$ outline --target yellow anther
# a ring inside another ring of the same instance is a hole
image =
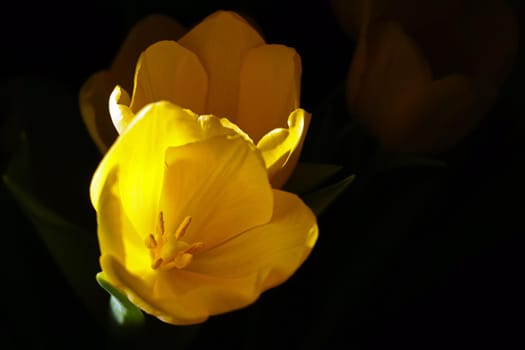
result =
[[[160,267],[162,265],[163,261],[163,259],[162,258],[159,258],[155,259],[152,263],[151,267],[153,268],[151,269],[156,269]]]
[[[167,270],[174,268],[182,269],[192,262],[194,253],[201,249],[205,245],[201,242],[197,242],[190,244],[182,240],[185,235],[192,220],[190,216],[186,216],[182,221],[175,232],[171,234],[165,234],[165,226],[163,212],[159,212],[159,220],[157,226],[157,230],[155,234],[149,234],[145,240],[145,245],[150,251],[152,261],[151,265],[152,269]]]
[[[164,220],[163,213],[164,212],[160,211],[159,216],[159,234],[162,235],[163,235],[165,231]]]
[[[203,248],[204,244],[203,242],[196,242],[189,246],[185,251],[185,253],[188,253],[193,254],[199,250]]]
[[[184,237],[185,234],[190,224],[192,219],[190,216],[186,216],[181,224],[180,224],[175,233],[175,238],[178,240]]]
[[[153,234],[149,234],[146,238],[145,243],[146,247],[150,249],[153,249],[157,247],[157,243]]]

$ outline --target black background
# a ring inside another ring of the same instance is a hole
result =
[[[304,159],[345,164],[345,171],[359,174],[355,183],[319,220],[321,236],[310,258],[286,284],[265,293],[257,303],[245,309],[212,318],[199,328],[190,349],[221,347],[256,349],[270,348],[333,349],[339,341],[352,349],[415,348],[482,348],[505,349],[523,347],[523,254],[524,136],[522,84],[523,72],[522,49],[515,67],[491,113],[466,140],[449,151],[436,156],[449,164],[446,168],[403,166],[378,172],[370,158],[377,145],[364,134],[340,131],[348,114],[332,112],[344,110],[340,94],[355,44],[340,31],[327,1],[208,1],[113,1],[37,5],[10,2],[1,14],[3,99],[6,118],[2,119],[2,171],[18,145],[14,136],[37,120],[54,116],[48,111],[19,118],[16,94],[10,82],[19,78],[57,83],[70,92],[74,99],[63,102],[75,106],[77,90],[91,74],[108,66],[133,23],[148,13],[162,12],[190,26],[218,8],[231,9],[249,15],[260,25],[267,41],[295,47],[303,60],[302,106],[314,114]],[[76,298],[35,231],[3,186],[1,190],[2,212],[2,313],[4,319],[0,347],[5,349],[92,346],[104,348],[114,337],[92,322],[85,306]],[[78,149],[65,142],[64,150],[88,169],[81,187],[72,192],[91,221],[95,217],[86,195],[90,177],[99,157],[82,125],[80,114],[71,115],[71,124],[79,136]],[[163,329],[153,336],[163,337],[169,347],[172,327],[147,317],[147,327]],[[146,346],[150,340],[131,336],[125,347]],[[339,134],[326,143],[319,133],[338,130]]]

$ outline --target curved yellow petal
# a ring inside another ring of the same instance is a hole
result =
[[[176,325],[187,325],[201,323],[207,320],[210,316],[239,309],[255,301],[256,293],[251,293],[244,288],[246,284],[246,279],[226,279],[203,275],[176,269],[158,273],[137,274],[129,271],[116,259],[110,255],[101,256],[100,263],[107,279],[113,286],[125,294],[131,302],[141,309],[165,322]]]
[[[117,132],[113,128],[108,109],[108,99],[115,86],[120,85],[129,92],[133,90],[133,73],[140,53],[150,45],[160,40],[167,39],[177,40],[185,31],[180,24],[166,16],[160,15],[150,15],[136,23],[126,38],[115,58],[110,69],[96,73],[83,84],[79,93],[79,104],[82,117],[91,136],[101,153],[105,153],[117,136]]]
[[[113,90],[110,96],[109,101],[109,108],[111,119],[115,128],[119,134],[125,131],[135,116],[135,115],[129,107],[130,103],[130,98],[128,93],[119,86],[117,85]]]
[[[179,40],[180,44],[194,52],[200,59],[208,75],[208,89],[206,113],[228,118],[235,122],[239,89],[239,75],[243,58],[250,49],[264,44],[262,37],[240,16],[232,12],[218,11],[210,15]]]
[[[288,121],[288,129],[279,128],[271,131],[262,137],[256,146],[261,152],[267,168],[271,183],[273,188],[279,188],[283,186],[295,168],[298,161],[311,118],[311,115],[302,109],[297,109],[290,114]]]
[[[272,129],[286,126],[286,121],[291,112],[299,107],[300,95],[301,62],[298,54],[294,49],[281,45],[265,45],[249,50],[243,61],[240,73],[240,79],[239,98],[237,116],[235,122],[256,141],[260,140],[262,136]]]
[[[254,227],[219,246],[199,254],[187,269],[189,271],[221,278],[239,278],[257,275],[245,288],[254,292],[265,290],[285,281],[302,263],[306,258],[315,244],[318,236],[318,229],[315,216],[299,197],[291,193],[277,190],[273,190],[274,200],[273,216],[269,224]],[[257,285],[250,285],[252,281],[257,281]]]
[[[198,116],[189,110],[181,108],[168,102],[159,102],[148,105],[140,111],[129,125],[125,132],[121,134],[107,153],[97,169],[91,182],[90,195],[94,207],[98,210],[99,197],[102,190],[106,184],[108,175],[113,168],[119,166],[119,187],[123,208],[138,233],[142,235],[147,235],[158,219],[158,209],[165,164],[165,151],[170,147],[176,147],[219,135],[236,135],[233,129],[223,127],[219,119],[209,116]]]
[[[135,113],[148,103],[165,100],[189,109],[198,114],[205,114],[208,79],[205,71],[196,55],[192,52],[174,41],[160,41],[147,48],[141,55],[137,64],[135,75],[133,95],[130,107]]]
[[[100,71],[89,78],[82,86],[79,93],[79,105],[81,114],[85,125],[89,133],[96,145],[102,153],[105,153],[117,135],[116,130],[112,126],[108,111],[108,98],[114,86],[114,76],[108,71]]]
[[[264,165],[259,153],[252,143],[245,140],[240,136],[227,138],[223,136],[174,148],[169,148],[166,152],[164,183],[162,190],[161,207],[167,232],[174,232],[187,216],[191,217],[191,223],[185,232],[184,239],[187,243],[201,242],[205,244],[202,250],[208,250],[239,234],[249,228],[270,222],[273,208],[273,196]]]
[[[130,272],[116,259],[110,255],[101,256],[101,265],[109,282],[124,293],[138,307],[166,322],[177,325],[201,323],[211,316],[242,308],[254,302],[262,292],[287,280],[297,269],[309,254],[317,239],[318,230],[313,213],[294,195],[274,190],[275,199],[274,213],[271,223],[247,231],[225,244],[196,256],[190,266],[191,270],[171,270],[155,274],[139,274]]]
[[[115,58],[111,67],[112,74],[114,74],[115,79],[113,86],[118,84],[128,91],[132,91],[133,87],[133,73],[140,55],[146,48],[155,43],[164,40],[177,40],[184,34],[185,30],[183,26],[166,15],[154,14],[143,18],[134,25],[120,48]]]
[[[146,273],[150,270],[150,259],[147,253],[145,255],[144,239],[136,232],[134,227],[125,213],[120,199],[121,195],[118,183],[119,171],[119,167],[114,167],[109,171],[106,184],[102,190],[99,201],[97,211],[97,230],[99,246],[101,255],[112,255],[130,271],[142,274]]]

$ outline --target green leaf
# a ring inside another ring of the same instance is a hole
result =
[[[99,252],[95,233],[89,231],[70,222],[41,202],[30,189],[32,169],[28,141],[24,132],[20,138],[20,144],[17,152],[12,159],[6,172],[2,177],[3,182],[13,198],[33,225],[52,257],[54,261],[78,297],[82,300],[93,317],[103,324],[106,322],[107,318],[100,306],[104,295],[90,278],[99,270],[98,261]]]
[[[96,273],[96,279],[99,285],[110,294],[110,305],[111,315],[118,325],[123,326],[131,326],[142,325],[144,322],[144,316],[141,310],[131,303],[125,295],[113,286],[106,280],[103,272]]]
[[[303,194],[314,190],[334,176],[343,168],[341,166],[332,164],[315,163],[299,162],[292,175],[285,186],[284,190],[298,194]]]
[[[43,205],[8,175],[4,175],[3,180],[10,193],[33,224],[52,256],[55,262],[74,290],[87,306],[94,316],[102,322],[104,318],[101,313],[97,313],[98,305],[101,295],[94,284],[86,276],[91,276],[98,270],[98,249],[96,245],[96,241],[90,238],[90,233],[70,223]]]
[[[304,201],[314,212],[318,217],[344,192],[353,181],[355,179],[355,175],[350,175],[336,183],[313,192],[303,195],[302,197]]]

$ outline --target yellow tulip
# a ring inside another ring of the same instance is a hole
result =
[[[287,280],[306,259],[317,239],[318,231],[315,215],[296,195],[271,188],[262,155],[249,138],[227,119],[195,114],[191,111],[165,101],[150,104],[141,109],[105,155],[92,180],[90,191],[92,203],[97,212],[98,234],[101,254],[100,263],[106,280],[122,292],[138,307],[166,322],[177,325],[201,323],[211,316],[241,308],[254,302],[262,292]]]
[[[517,47],[517,27],[515,15],[506,1],[494,0],[475,2],[460,0],[429,1],[409,0],[351,0],[347,3],[337,0],[332,0],[335,10],[339,9],[340,22],[347,23],[347,30],[357,36],[357,47],[348,75],[347,100],[349,107],[385,147],[395,150],[420,153],[435,153],[452,147],[469,133],[487,113],[514,64]],[[357,14],[348,15],[344,10],[358,9]]]
[[[301,67],[300,57],[294,49],[281,45],[266,44],[261,36],[240,16],[232,12],[220,11],[209,16],[177,41],[164,40],[151,45],[141,54],[136,67],[132,95],[128,93],[129,89],[117,85],[110,96],[110,112],[113,123],[119,133],[125,130],[140,109],[149,103],[166,100],[189,109],[198,114],[210,114],[227,118],[238,126],[256,142],[263,155],[272,185],[278,188],[284,184],[296,166],[310,120],[310,114],[299,107]]]

